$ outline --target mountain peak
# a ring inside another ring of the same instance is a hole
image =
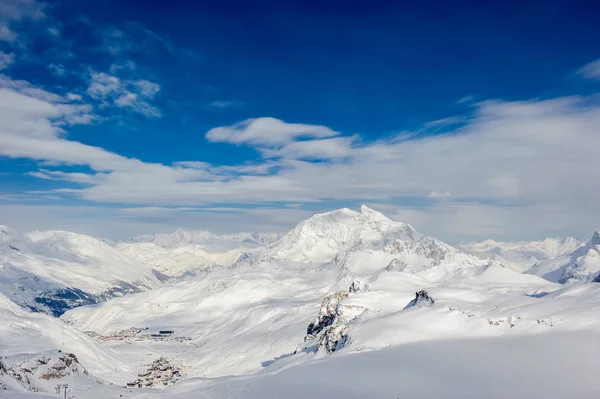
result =
[[[376,212],[376,211],[363,204],[362,204],[360,208],[360,212],[363,213],[372,213]]]
[[[600,244],[600,230],[595,230],[595,231],[590,241],[591,244],[593,245]]]

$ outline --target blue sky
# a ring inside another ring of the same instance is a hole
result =
[[[600,7],[590,2],[556,1],[534,2],[315,2],[61,1],[7,0],[0,7],[0,222],[21,229],[68,229],[114,238],[181,227],[228,231],[253,230],[282,231],[314,212],[366,203],[421,230],[453,242],[475,239],[528,239],[571,234],[583,238],[600,225],[594,172],[600,165],[593,150],[600,143],[598,90],[600,86],[600,31],[596,22]]]

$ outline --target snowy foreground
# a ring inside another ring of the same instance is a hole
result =
[[[472,243],[459,249],[418,233],[409,224],[393,221],[365,206],[358,211],[343,209],[307,219],[283,237],[254,235],[213,236],[207,233],[177,233],[173,235],[147,236],[125,243],[106,243],[61,233],[40,233],[24,236],[8,230],[0,254],[0,397],[57,397],[56,385],[67,384],[70,398],[339,398],[597,398],[600,392],[594,378],[600,370],[600,283],[600,237],[597,232],[585,244],[569,238],[527,243]],[[59,319],[55,308],[30,309],[43,298],[61,298],[55,292],[99,292],[124,282],[136,286],[132,294],[96,297],[90,306],[68,301]],[[43,285],[28,284],[47,258],[61,273],[45,270]],[[45,242],[61,240],[57,257],[46,247],[35,246],[41,236]],[[87,267],[102,263],[104,272],[96,287]],[[128,266],[147,275],[144,285],[121,269]],[[111,280],[110,269],[120,270]],[[87,243],[96,250],[82,248]]]

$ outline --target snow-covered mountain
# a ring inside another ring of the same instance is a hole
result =
[[[136,242],[134,243],[124,242],[115,244],[115,248],[120,251],[126,256],[146,266],[157,270],[171,277],[179,277],[186,274],[209,270],[218,266],[217,260],[221,261],[219,255],[223,255],[224,260],[226,258],[225,254],[209,254],[199,247],[195,245],[184,245],[172,248],[164,248],[152,242]]]
[[[0,292],[19,305],[38,311],[59,315],[73,307],[102,301],[115,296],[147,290],[161,285],[166,276],[125,256],[111,245],[90,236],[62,231],[36,232],[22,234],[5,226],[0,226]]]
[[[204,273],[190,273],[184,278],[171,280],[150,290],[71,309],[58,319],[29,312],[4,298],[3,320],[10,320],[6,327],[0,326],[0,354],[17,374],[33,378],[31,385],[44,391],[50,388],[39,376],[48,374],[48,367],[63,367],[66,357],[57,353],[56,349],[70,350],[82,364],[68,368],[76,397],[96,398],[111,397],[229,397],[254,399],[266,396],[305,397],[392,397],[398,391],[411,398],[431,385],[427,374],[420,384],[411,377],[399,388],[396,373],[386,374],[383,363],[408,372],[421,364],[442,380],[449,369],[455,370],[457,360],[474,361],[476,353],[489,349],[489,373],[514,376],[513,358],[519,358],[519,374],[529,379],[511,397],[535,397],[538,392],[549,392],[550,397],[564,397],[566,392],[591,393],[596,384],[581,379],[566,364],[596,370],[596,356],[582,357],[587,352],[561,343],[576,341],[592,349],[600,327],[596,309],[600,306],[600,284],[557,284],[532,274],[521,274],[499,261],[467,253],[421,233],[408,224],[392,220],[365,205],[356,211],[346,208],[314,216],[303,221],[285,235],[261,245],[257,243],[211,247],[184,235],[181,239],[104,244],[121,257],[147,269],[156,266],[171,276],[191,270],[202,261]],[[547,368],[537,377],[522,348],[531,346],[537,360],[555,349],[564,367]],[[599,236],[573,251],[590,271]],[[451,388],[460,397],[487,392],[483,382],[478,390],[445,383],[441,389]],[[372,376],[375,383],[347,383],[346,374]],[[214,257],[229,253],[238,251],[231,261],[219,263]],[[540,247],[560,253],[560,245],[548,241]],[[80,374],[84,368],[100,380],[99,384]],[[303,391],[295,382],[298,378],[315,389]],[[547,379],[563,382],[548,390]],[[41,241],[35,234],[25,237],[33,243]],[[450,366],[440,365],[445,359],[452,359]],[[470,353],[470,344],[482,346]],[[31,355],[20,357],[29,346]],[[470,376],[479,366],[465,372]],[[567,383],[569,390],[558,389]],[[159,393],[153,389],[168,387]],[[291,385],[299,392],[289,392]]]
[[[487,265],[489,261],[465,253],[436,239],[425,236],[406,223],[391,220],[381,213],[363,205],[358,212],[345,208],[330,212],[316,215],[300,223],[293,229],[278,240],[243,255],[233,266],[268,262],[272,260],[316,264],[326,263],[328,268],[339,271],[338,279],[348,283],[355,276],[373,276],[381,272],[393,270],[425,275],[433,279],[441,278],[462,268]]]
[[[300,223],[290,232],[274,242],[247,252],[229,268],[218,268],[207,274],[167,284],[152,291],[116,299],[91,307],[83,307],[69,311],[61,318],[77,328],[104,336],[118,335],[132,327],[171,330],[193,348],[185,346],[178,350],[178,359],[185,364],[188,375],[214,377],[255,372],[273,360],[296,351],[305,338],[307,326],[314,318],[325,295],[332,292],[353,292],[334,323],[326,325],[300,352],[307,353],[322,346],[316,341],[327,340],[323,345],[331,350],[345,333],[357,340],[352,323],[361,323],[360,318],[385,317],[403,309],[418,290],[450,284],[482,286],[482,293],[491,285],[505,287],[536,290],[551,284],[535,276],[521,275],[498,264],[466,254],[440,241],[420,234],[407,224],[393,221],[366,206],[357,211],[343,209],[314,216]],[[139,353],[139,362],[152,362],[145,349]],[[452,302],[453,288],[442,294]],[[114,349],[125,350],[130,344],[119,343]]]
[[[213,252],[222,253],[242,247],[250,248],[269,243],[279,238],[279,234],[275,233],[243,233],[220,235],[212,233],[208,231],[196,230],[178,230],[172,233],[137,236],[132,240],[135,242],[151,242],[161,247],[169,249],[190,245],[190,244],[199,246],[207,252]]]
[[[579,281],[593,281],[600,282],[600,231],[596,230],[588,242],[574,250],[557,257],[538,263],[526,272],[540,276],[550,281],[561,283],[571,283]]]
[[[459,248],[465,252],[487,259],[495,260],[516,271],[522,272],[529,269],[537,263],[571,252],[584,244],[571,236],[564,238],[548,238],[541,241],[497,242],[492,240],[488,240],[460,245]]]
[[[228,266],[235,262],[242,253],[249,250],[276,240],[279,236],[278,234],[264,233],[242,233],[226,235],[219,235],[204,231],[193,231],[179,230],[173,233],[140,236],[128,241],[115,244],[115,247],[127,256],[145,265],[172,277],[176,277],[208,271],[218,266]]]

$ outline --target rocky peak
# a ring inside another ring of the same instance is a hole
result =
[[[599,245],[600,243],[600,230],[595,230],[595,231],[589,243],[593,246]]]
[[[326,328],[334,324],[337,318],[341,313],[341,302],[348,297],[348,293],[343,291],[339,291],[337,292],[331,293],[325,296],[322,302],[320,310],[314,322],[310,323],[307,329],[307,334],[305,338],[305,342],[313,338]]]
[[[412,301],[409,302],[405,308],[405,309],[413,307],[428,307],[432,306],[435,302],[433,298],[429,296],[428,292],[424,290],[421,290],[416,292],[415,297]]]

